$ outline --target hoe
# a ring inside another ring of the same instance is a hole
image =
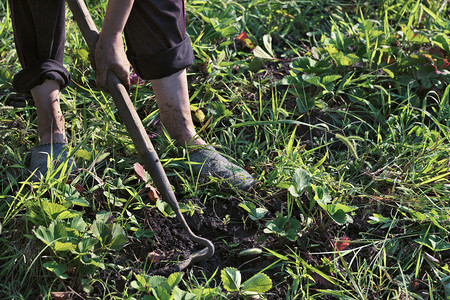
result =
[[[207,239],[195,235],[189,227],[180,211],[179,205],[157,154],[134,107],[124,86],[115,74],[110,70],[107,75],[107,87],[109,92],[113,98],[119,114],[127,129],[141,158],[146,169],[150,174],[163,200],[171,206],[183,228],[192,240],[206,246],[207,247],[193,254],[179,264],[175,269],[182,270],[194,263],[208,259],[214,254],[214,246],[212,242]],[[96,27],[83,0],[67,0],[70,9],[92,54],[93,52],[99,35]]]

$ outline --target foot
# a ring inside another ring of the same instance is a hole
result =
[[[189,152],[189,158],[193,171],[203,177],[211,176],[223,179],[234,187],[245,191],[249,189],[255,182],[251,175],[246,171],[240,167],[232,163],[210,146],[206,146]]]
[[[67,148],[67,144],[61,143],[55,143],[53,144],[45,144],[34,147],[32,153],[29,171],[34,174],[31,180],[35,182],[40,180],[40,178],[44,177],[48,170],[48,160],[52,159],[50,166],[52,171],[58,169],[60,165],[67,162],[67,165],[62,167],[56,176],[59,177],[65,176],[67,174],[73,174],[77,168],[72,157],[67,159],[68,155]]]

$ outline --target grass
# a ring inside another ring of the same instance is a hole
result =
[[[152,224],[148,214],[174,227],[163,203],[151,201],[144,181],[140,180],[133,167],[139,158],[109,96],[96,89],[84,42],[74,23],[68,17],[65,64],[72,72],[72,84],[62,93],[62,105],[74,155],[83,172],[71,183],[51,177],[38,184],[30,184],[26,169],[32,148],[37,142],[35,108],[27,97],[17,95],[11,88],[12,77],[20,68],[13,45],[12,27],[7,3],[0,3],[0,58],[2,65],[0,76],[1,100],[0,109],[0,252],[0,292],[2,299],[52,299],[60,292],[84,299],[158,299],[174,294],[175,298],[228,299],[259,297],[265,299],[444,299],[450,298],[449,241],[450,219],[450,89],[448,1],[418,1],[321,1],[214,0],[187,2],[187,29],[193,43],[195,62],[188,72],[192,109],[198,130],[204,139],[247,168],[259,183],[248,193],[221,188],[215,179],[200,180],[189,171],[184,152],[176,147],[158,123],[158,112],[150,84],[132,89],[131,96],[146,128],[155,136],[152,140],[168,175],[187,215],[194,219],[215,214],[210,220],[252,235],[251,242],[238,235],[231,237],[217,230],[212,238],[220,251],[215,260],[184,272],[156,276],[152,272],[154,264],[147,256],[133,257],[131,249],[142,247],[151,252],[161,246],[164,238]],[[96,23],[100,25],[106,1],[90,1],[89,6]],[[260,248],[263,254],[248,259],[238,253],[252,247]],[[248,41],[236,39],[242,31],[247,34]],[[222,215],[219,211],[220,204],[228,209]]]

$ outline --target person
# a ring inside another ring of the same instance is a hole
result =
[[[107,71],[112,70],[127,87],[130,83],[130,63],[141,78],[150,81],[157,100],[161,120],[170,135],[178,145],[188,147],[192,169],[202,176],[215,176],[223,179],[239,189],[247,190],[254,184],[254,180],[248,172],[229,161],[198,136],[191,117],[186,70],[193,63],[194,57],[189,37],[186,32],[185,21],[185,9],[183,0],[169,0],[165,1],[151,0],[109,0],[95,51],[93,64],[96,72],[97,87],[105,89]],[[23,69],[14,76],[13,85],[18,92],[31,92],[37,111],[37,127],[39,138],[39,144],[33,148],[30,166],[30,171],[41,176],[46,173],[48,160],[56,164],[67,158],[67,150],[68,138],[66,134],[64,116],[60,107],[60,91],[70,83],[70,74],[63,64],[65,32],[65,0],[10,0],[16,48]],[[122,34],[124,34],[127,46],[127,53],[125,49]],[[73,164],[72,157],[69,162]]]

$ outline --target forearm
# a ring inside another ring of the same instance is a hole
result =
[[[109,0],[107,6],[106,14],[104,18],[101,33],[104,37],[112,37],[121,36],[133,5],[134,0]]]

